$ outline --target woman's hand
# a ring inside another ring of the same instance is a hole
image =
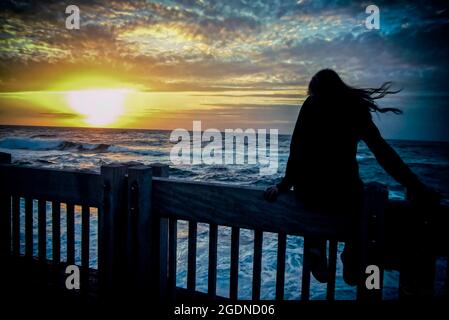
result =
[[[273,202],[276,200],[279,193],[277,186],[272,186],[270,187],[269,187],[265,190],[264,195],[265,200],[270,201],[268,202]]]
[[[409,189],[407,193],[407,198],[412,201],[415,205],[422,206],[435,206],[439,205],[442,196],[433,189],[428,187],[423,184],[420,184],[419,186],[413,189]]]
[[[431,188],[428,187],[421,183],[419,186],[413,189],[407,189],[407,197],[411,202],[414,207],[419,208],[420,215],[419,219],[425,223],[427,223],[434,220],[434,216],[436,212],[434,209],[437,208],[440,203],[441,199],[441,195]]]

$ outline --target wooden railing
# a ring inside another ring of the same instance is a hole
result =
[[[290,194],[282,195],[274,204],[264,201],[262,190],[257,188],[168,179],[168,166],[161,165],[129,167],[124,165],[102,166],[100,174],[34,168],[12,165],[10,155],[0,153],[0,182],[1,256],[10,259],[18,259],[26,263],[36,260],[58,270],[62,266],[75,263],[75,235],[74,208],[81,205],[81,290],[92,291],[92,278],[98,274],[89,268],[90,248],[90,208],[96,208],[98,216],[98,259],[99,297],[106,297],[120,294],[122,288],[132,288],[134,292],[164,300],[201,298],[206,299],[222,299],[217,294],[217,266],[218,226],[232,227],[231,240],[229,299],[238,299],[238,283],[240,228],[254,230],[254,245],[252,280],[252,300],[261,299],[262,245],[265,231],[278,234],[277,249],[276,290],[275,297],[278,301],[284,299],[286,245],[287,235],[303,236],[305,253],[312,237],[329,240],[329,275],[326,298],[332,301],[335,297],[335,280],[338,242],[344,242],[353,231],[347,230],[348,222],[343,218],[307,210]],[[400,270],[404,266],[394,262],[404,245],[403,225],[415,210],[407,201],[389,201],[386,189],[378,184],[369,184],[366,189],[365,204],[360,226],[361,261],[365,265],[376,264],[382,269],[386,264]],[[435,257],[448,255],[448,207],[432,208],[434,219],[426,224],[431,240],[425,242],[430,248],[424,257],[426,270],[435,269]],[[209,224],[208,273],[207,295],[196,291],[197,223]],[[185,290],[176,287],[177,263],[177,223],[180,219],[188,221],[188,241],[187,286]],[[308,255],[304,253],[301,287],[301,299],[306,300],[310,298],[310,264]],[[46,245],[46,202],[52,203],[52,260],[47,262]],[[67,260],[61,263],[61,203],[66,212]],[[33,199],[37,199],[38,231],[38,256],[33,258]],[[25,223],[25,253],[20,255],[20,198],[24,199]],[[382,290],[368,290],[363,286],[358,286],[359,299],[381,299]],[[431,276],[426,285],[434,280]]]

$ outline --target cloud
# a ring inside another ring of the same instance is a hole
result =
[[[266,0],[245,1],[241,0],[219,1],[180,0],[176,1],[77,1],[81,11],[81,30],[68,31],[64,27],[66,1],[5,1],[1,3],[0,19],[4,22],[0,28],[0,91],[16,88],[35,90],[37,82],[20,75],[25,70],[38,73],[44,71],[49,82],[57,81],[63,73],[68,75],[75,70],[108,70],[122,75],[153,90],[183,90],[197,88],[231,87],[274,88],[289,86],[304,87],[315,72],[324,67],[334,68],[351,82],[367,85],[376,85],[385,80],[395,80],[405,85],[420,86],[443,79],[448,76],[447,59],[449,47],[444,40],[448,32],[449,10],[443,2],[411,3],[407,1],[376,1],[381,11],[381,31],[369,31],[364,28],[364,3],[348,1],[288,1]],[[446,84],[433,85],[434,90],[446,89]]]
[[[39,115],[46,118],[68,119],[77,119],[82,117],[78,114],[72,113],[68,113],[50,112],[40,112]]]

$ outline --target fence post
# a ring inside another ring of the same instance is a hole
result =
[[[432,212],[438,212],[438,203],[422,203],[413,199],[413,195],[408,189],[406,193],[407,200],[411,202],[411,213],[409,218],[404,223],[405,233],[403,239],[400,261],[400,269],[399,298],[401,300],[418,298],[423,299],[431,299],[434,293],[434,286],[436,266],[436,256],[434,250],[435,239],[431,229]],[[418,233],[419,239],[415,240]]]
[[[113,297],[115,292],[124,284],[123,271],[123,254],[125,251],[124,236],[126,230],[123,230],[126,222],[126,210],[126,166],[120,165],[107,165],[101,167],[101,175],[103,176],[104,190],[104,201],[102,211],[99,210],[98,227],[99,247],[98,262],[100,293],[104,296]]]
[[[158,293],[160,301],[165,301],[168,297],[168,289],[167,285],[168,277],[168,236],[169,222],[167,218],[161,218],[153,212],[153,219],[156,219],[156,223],[154,225],[155,228],[153,234],[155,238],[153,244],[157,245],[153,249],[153,251],[156,255],[158,263],[156,267],[157,271],[158,283]],[[169,178],[169,166],[163,164],[157,163],[152,165],[153,177],[158,177]]]
[[[128,176],[127,189],[128,193],[127,206],[127,271],[132,298],[134,302],[157,301],[165,301],[167,293],[167,289],[166,284],[167,280],[168,228],[168,223],[167,219],[161,219],[152,209],[152,181],[153,176],[164,177],[168,177],[168,166],[159,164],[155,164],[150,167],[146,166],[137,166],[128,168]]]
[[[7,179],[0,177],[0,238],[0,257],[3,258],[2,261],[8,257],[10,253],[11,249],[11,196],[8,191]],[[11,164],[11,155],[7,153],[0,152],[0,164]]]
[[[152,279],[153,272],[151,264],[151,258],[153,255],[151,251],[153,245],[151,235],[152,226],[151,207],[152,173],[151,167],[145,166],[136,166],[128,169],[128,208],[127,223],[128,231],[127,236],[128,270],[128,274],[130,278],[130,286],[138,294],[146,289],[147,290],[153,286]]]
[[[367,301],[377,301],[382,299],[384,264],[383,258],[384,240],[384,214],[388,199],[388,190],[383,184],[373,182],[366,185],[364,196],[364,206],[362,212],[360,223],[360,245],[359,249],[360,255],[360,282],[357,289],[357,299]],[[369,275],[364,273],[368,265],[374,265],[379,268],[380,276],[380,289],[368,289],[366,285],[366,280]]]

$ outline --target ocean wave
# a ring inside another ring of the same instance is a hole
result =
[[[32,139],[39,138],[53,138],[57,136],[53,134],[35,134],[37,135],[33,135],[29,138],[34,138]]]
[[[168,153],[158,150],[147,149],[137,148],[127,147],[116,145],[110,145],[107,150],[108,152],[119,153],[129,153],[142,156],[166,156],[167,154]]]
[[[0,140],[0,148],[9,149],[19,149],[40,151],[57,150],[61,151],[64,150],[92,151],[100,152],[105,151],[111,146],[107,144],[97,144],[81,143],[64,140],[52,139],[44,139],[22,138],[5,138]]]
[[[0,147],[6,149],[15,149],[38,150],[51,150],[56,149],[60,146],[63,141],[59,140],[34,139],[34,138],[5,138],[0,140]]]
[[[143,156],[165,156],[167,153],[163,151],[145,148],[137,148],[114,145],[103,143],[98,144],[77,142],[65,140],[51,139],[18,138],[5,138],[0,140],[0,148],[7,149],[16,149],[40,151],[48,151],[52,150],[63,151],[91,152],[102,153],[116,153],[133,154]]]

